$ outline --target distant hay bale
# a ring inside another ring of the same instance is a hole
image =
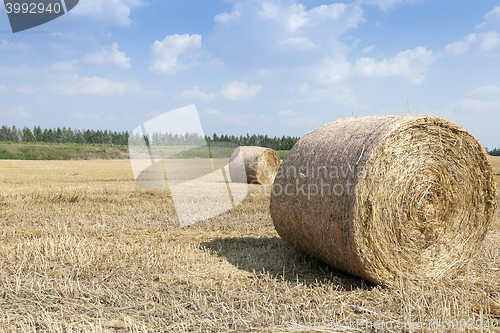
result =
[[[303,137],[291,150],[279,168],[271,193],[270,211],[276,229],[282,239],[298,250],[321,260],[339,270],[355,275],[375,284],[394,286],[399,279],[436,281],[442,276],[455,277],[477,253],[492,222],[496,204],[493,174],[487,155],[482,145],[467,131],[455,123],[439,117],[423,115],[393,115],[337,119],[322,126]]]
[[[242,146],[235,149],[230,159],[229,168],[230,177],[233,182],[245,182],[255,184],[272,184],[280,164],[280,157],[274,149],[252,146]],[[235,162],[241,153],[243,164],[244,163],[246,175],[239,173]]]

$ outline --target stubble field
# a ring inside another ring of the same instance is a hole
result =
[[[143,190],[135,185],[129,161],[0,161],[0,331],[13,332],[115,332],[119,331],[148,332],[224,332],[395,331],[451,331],[456,319],[458,332],[461,322],[481,324],[500,318],[500,225],[498,213],[480,254],[457,279],[409,284],[402,278],[399,288],[389,289],[368,285],[361,280],[342,274],[289,248],[275,232],[269,213],[269,188],[251,184],[248,197],[237,207],[221,215],[190,227],[178,227],[171,196],[167,190]],[[492,158],[497,185],[500,189],[500,158]],[[386,324],[379,330],[362,322],[355,326],[356,319]],[[438,329],[418,328],[438,321]],[[317,324],[316,328],[299,327],[299,322]],[[491,332],[492,326],[473,330]],[[350,326],[338,326],[351,321]],[[407,328],[397,328],[406,322]]]

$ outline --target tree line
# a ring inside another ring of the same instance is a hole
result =
[[[489,155],[494,156],[500,156],[500,150],[499,148],[495,148],[493,149],[489,151],[488,150]]]
[[[35,126],[32,131],[28,126],[21,129],[14,126],[11,128],[7,126],[2,126],[0,129],[0,141],[11,142],[19,142],[28,143],[33,142],[48,143],[64,143],[87,144],[103,144],[124,146],[128,144],[129,133],[126,131],[120,132],[103,130],[74,130],[65,127],[61,128],[46,129],[42,130],[40,126]]]
[[[224,135],[218,136],[215,132],[212,137],[206,137],[206,141],[213,144],[213,143],[222,142],[231,143],[238,146],[257,146],[274,149],[275,150],[290,150],[296,143],[301,137],[292,137],[288,136],[276,137],[270,137],[267,135],[256,135],[254,134],[250,136],[248,133],[244,136],[242,135],[238,136],[230,135],[232,136]]]
[[[42,130],[40,126],[36,126],[32,129],[27,127],[21,128],[2,126],[0,129],[0,141],[9,142],[19,142],[28,143],[32,142],[49,143],[99,144],[123,146],[148,143],[158,145],[198,145],[224,143],[231,143],[237,146],[259,146],[269,148],[276,150],[290,150],[300,138],[287,136],[277,137],[270,137],[267,135],[249,135],[247,132],[246,136],[223,135],[219,136],[215,133],[211,136],[202,137],[195,133],[187,133],[183,135],[167,133],[155,133],[144,137],[138,134],[134,135],[126,131],[119,132],[108,130],[74,130],[65,127],[61,128],[45,129]],[[500,156],[500,148],[495,148],[490,150],[486,149],[491,156]]]
[[[247,132],[246,136],[223,135],[219,136],[215,133],[211,136],[202,137],[196,133],[187,133],[183,135],[168,133],[153,133],[152,135],[144,136],[137,134],[133,135],[126,131],[120,132],[108,130],[75,130],[65,127],[61,128],[43,129],[38,125],[31,129],[27,127],[22,128],[3,126],[0,129],[0,141],[6,142],[25,143],[63,143],[86,144],[99,144],[123,146],[132,145],[142,145],[145,143],[159,145],[198,145],[224,143],[231,143],[238,146],[258,146],[280,150],[290,150],[300,138],[287,136],[279,137],[270,137],[266,135],[249,135]]]
[[[165,134],[154,132],[151,136],[148,132],[147,136],[137,133],[133,134],[133,133],[130,134],[128,144],[130,146],[142,146],[146,145],[163,146],[198,146],[207,144],[206,137],[201,136],[196,133],[187,133],[182,135],[180,134],[165,133]]]

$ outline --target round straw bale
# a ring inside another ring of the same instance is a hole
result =
[[[423,279],[435,281],[444,276],[455,277],[476,254],[491,224],[496,204],[493,174],[485,149],[469,132],[453,122],[436,116],[418,115],[394,115],[337,119],[322,126],[303,137],[291,150],[279,168],[271,193],[270,210],[275,227],[282,239],[298,250],[321,260],[341,271],[355,275],[375,284],[394,286],[401,277],[411,281]]]
[[[235,149],[230,159],[229,168],[230,177],[233,182],[245,182],[255,184],[272,184],[280,164],[280,160],[279,156],[275,150],[267,148],[252,146],[242,146]],[[241,154],[243,158],[243,162],[245,166],[246,175],[241,175],[233,162],[236,161],[239,154]]]

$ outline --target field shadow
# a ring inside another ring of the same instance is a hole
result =
[[[258,238],[244,237],[236,237],[232,238],[220,238],[207,242],[201,243],[201,247],[213,255],[224,258],[238,269],[257,274],[268,274],[276,279],[288,281],[292,283],[302,283],[308,285],[320,283],[332,284],[348,290],[359,289],[371,289],[373,286],[360,279],[335,270],[327,265],[313,258],[299,253],[289,246],[281,239],[277,237],[262,237]]]

